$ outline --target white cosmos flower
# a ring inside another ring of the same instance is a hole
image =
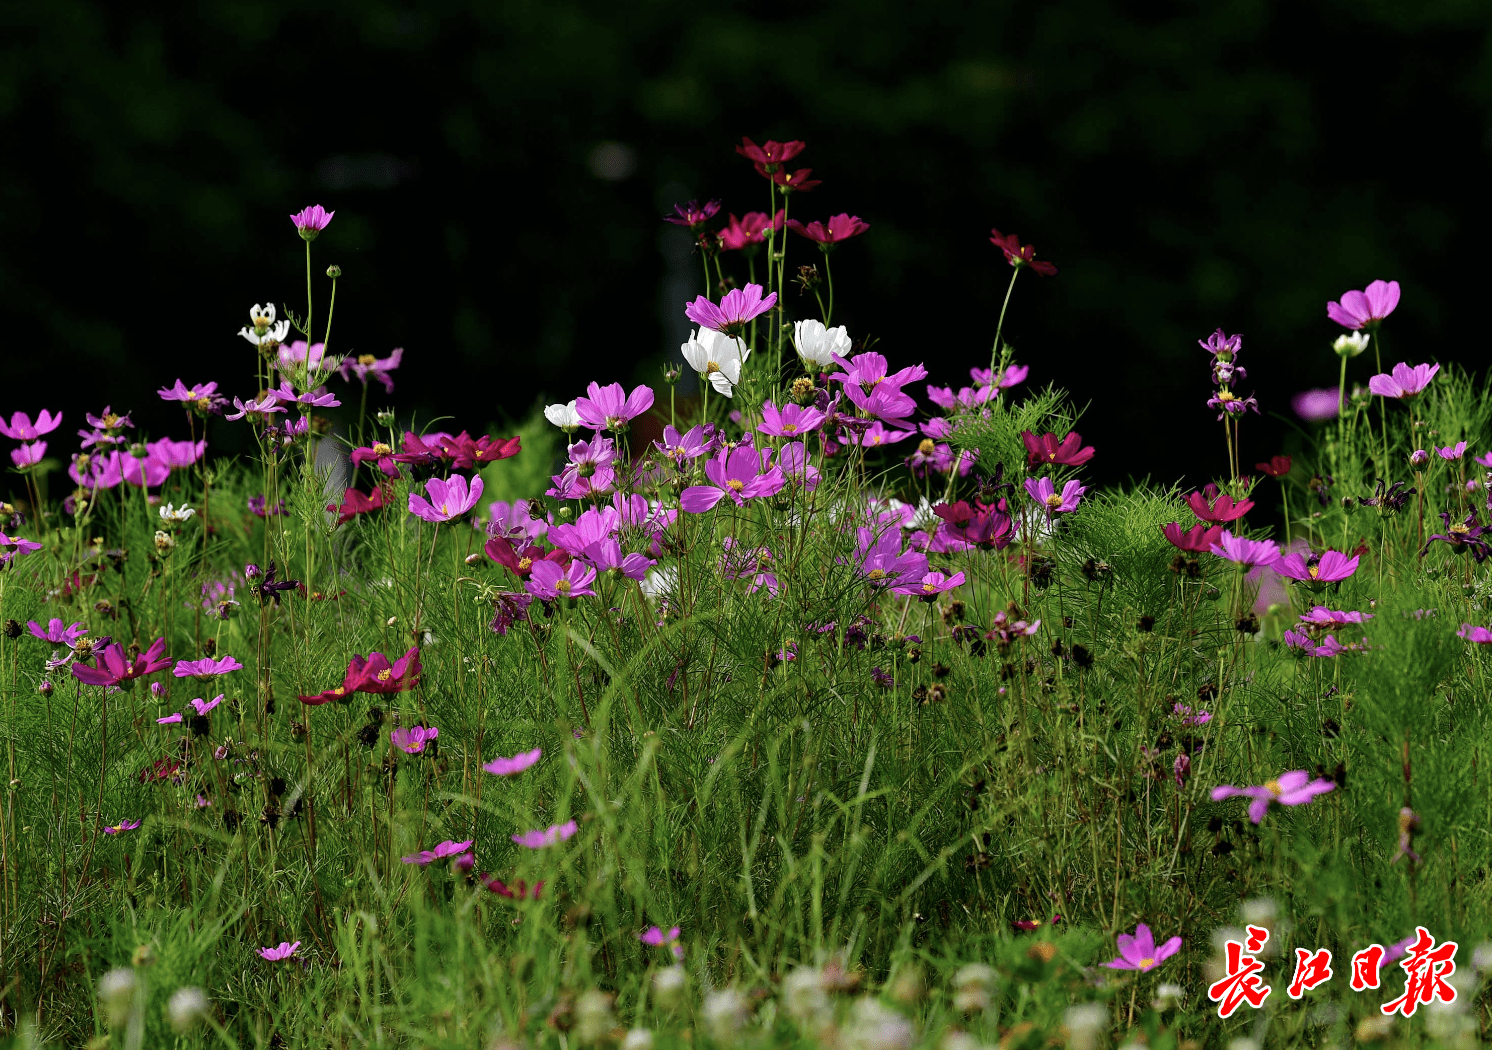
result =
[[[251,325],[241,329],[238,334],[256,346],[266,342],[283,343],[290,333],[290,322],[286,320],[276,321],[276,309],[273,303],[268,303],[262,306],[258,304],[253,305],[250,310]]]
[[[696,333],[692,333],[687,343],[681,345],[681,352],[687,363],[709,381],[717,392],[732,398],[734,385],[740,381],[742,364],[750,353],[743,340],[731,337],[712,329],[700,328]]]
[[[1356,331],[1339,336],[1333,343],[1333,349],[1337,355],[1344,358],[1355,357],[1361,354],[1369,346],[1370,336],[1362,331]]]
[[[800,358],[820,368],[827,368],[832,362],[832,355],[849,356],[852,345],[845,326],[826,328],[822,322],[812,319],[794,322],[794,340]]]
[[[574,431],[582,425],[577,409],[577,399],[573,399],[566,404],[554,404],[545,407],[544,412],[546,419],[554,425],[569,433]]]
[[[178,523],[187,521],[195,515],[195,510],[188,506],[184,505],[177,509],[174,504],[168,503],[158,508],[159,517],[164,522]]]

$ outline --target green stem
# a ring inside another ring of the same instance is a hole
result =
[[[334,310],[337,279],[333,277],[326,326],[323,341],[322,363],[326,362],[326,354],[330,346],[330,334]],[[308,351],[307,364],[309,373],[310,363],[310,356]],[[308,341],[310,336],[308,332]]]
[[[309,345],[313,337],[312,333],[313,329],[312,322],[313,310],[311,266],[310,241],[306,240],[305,245],[306,274],[307,290],[307,309],[305,321],[304,332],[307,342],[307,359],[309,364]]]
[[[829,261],[830,254],[827,250],[823,252],[825,267],[826,282],[828,286],[829,294],[828,310],[825,316],[824,323],[826,328],[830,326],[832,322],[832,315],[834,303],[834,289],[832,277],[832,272]]]
[[[1017,266],[1013,271],[1002,306],[997,326],[991,360],[992,382],[997,378],[993,375],[1000,350],[1003,325],[1016,278],[1021,269]]]

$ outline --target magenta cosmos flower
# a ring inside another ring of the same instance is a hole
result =
[[[394,386],[390,373],[400,366],[404,350],[396,347],[387,358],[380,359],[370,354],[359,355],[355,357],[349,356],[343,359],[339,367],[339,373],[344,381],[350,381],[353,375],[366,386],[370,378],[377,379],[384,386],[386,393],[393,393]]]
[[[190,702],[198,716],[205,716],[218,705],[222,703],[225,698],[225,694],[220,694],[210,701],[205,700],[201,698],[194,698]]]
[[[138,829],[141,825],[140,821],[126,819],[115,825],[110,826],[106,826],[102,829],[105,834],[113,835],[126,831]]]
[[[1053,432],[1038,436],[1028,430],[1022,432],[1021,436],[1027,450],[1029,465],[1052,464],[1071,466],[1082,466],[1096,454],[1093,447],[1082,447],[1081,435],[1074,431],[1059,440]]]
[[[1374,616],[1358,611],[1336,611],[1317,605],[1309,613],[1301,614],[1299,618],[1302,625],[1309,628],[1322,629],[1345,626],[1351,624],[1359,624]]]
[[[684,204],[674,204],[674,215],[663,215],[663,221],[695,230],[717,214],[721,207],[721,200],[712,200],[702,204],[694,199]]]
[[[1211,553],[1219,557],[1236,563],[1242,567],[1253,567],[1259,565],[1273,565],[1280,557],[1280,551],[1275,541],[1269,540],[1256,541],[1234,536],[1228,530],[1224,530],[1218,542],[1211,547]]]
[[[690,513],[701,513],[711,510],[723,499],[728,497],[741,507],[747,499],[776,495],[786,483],[780,466],[773,466],[763,473],[760,469],[762,454],[752,446],[743,445],[732,450],[722,449],[705,463],[705,473],[711,484],[687,487],[681,494],[680,505],[683,510]]]
[[[527,848],[538,849],[557,844],[567,840],[578,832],[578,825],[573,819],[565,823],[553,825],[546,829],[529,831],[511,836],[512,841]]]
[[[939,594],[945,593],[963,584],[966,579],[964,571],[959,571],[950,577],[941,572],[933,571],[925,574],[920,578],[897,583],[892,586],[893,592],[916,597],[925,602],[934,602]]]
[[[1464,623],[1457,632],[1458,636],[1470,642],[1478,644],[1485,644],[1492,643],[1492,631],[1487,628]]]
[[[0,568],[6,567],[17,555],[27,555],[41,549],[42,544],[19,537],[11,537],[0,531]]]
[[[38,639],[55,644],[65,644],[70,648],[74,647],[78,638],[87,634],[87,627],[80,621],[65,627],[61,619],[51,618],[48,627],[44,629],[35,621],[28,621],[27,626],[31,634]]]
[[[48,443],[42,440],[21,445],[10,453],[13,463],[18,470],[25,470],[34,466],[44,458]]]
[[[423,850],[415,854],[402,857],[402,862],[406,864],[413,864],[424,867],[436,861],[449,857],[460,856],[469,852],[474,844],[474,840],[466,840],[459,842],[447,840],[438,844],[431,850]]]
[[[448,479],[431,478],[425,483],[428,499],[412,492],[408,497],[408,511],[427,522],[438,523],[445,522],[461,516],[472,510],[480,499],[483,489],[483,481],[479,475],[469,480],[460,474],[454,474]]]
[[[1148,925],[1140,922],[1133,935],[1119,934],[1117,938],[1119,957],[1103,964],[1107,968],[1148,972],[1179,951],[1183,942],[1180,936],[1174,936],[1158,946]]]
[[[149,648],[133,661],[127,660],[123,646],[117,643],[108,646],[97,654],[98,667],[75,663],[71,667],[71,674],[83,684],[117,687],[123,682],[163,670],[172,662],[164,654],[166,644],[164,638],[158,638]]]
[[[1400,284],[1396,281],[1375,280],[1363,291],[1352,290],[1343,294],[1339,302],[1334,301],[1327,304],[1327,314],[1330,319],[1346,328],[1354,330],[1375,327],[1397,307],[1400,297]]]
[[[684,308],[686,317],[695,324],[735,337],[742,336],[748,323],[771,310],[777,304],[776,292],[763,296],[763,289],[761,285],[749,283],[744,288],[730,290],[717,305],[704,296],[699,296]]]
[[[591,586],[597,578],[596,569],[580,561],[572,561],[562,567],[555,561],[540,559],[532,563],[528,579],[524,583],[525,589],[534,596],[551,601],[561,598],[575,598],[596,595]]]
[[[1195,524],[1190,530],[1183,531],[1179,523],[1172,523],[1162,525],[1163,532],[1168,542],[1182,551],[1196,553],[1209,552],[1213,545],[1219,542],[1224,531],[1221,525],[1208,526],[1202,523]]]
[[[1309,803],[1315,796],[1333,791],[1335,784],[1331,780],[1320,778],[1313,779],[1307,771],[1297,770],[1282,774],[1276,779],[1259,786],[1238,787],[1227,785],[1215,787],[1211,793],[1211,798],[1215,801],[1237,796],[1246,796],[1254,800],[1249,807],[1248,814],[1252,823],[1260,824],[1271,803],[1292,806]]]
[[[762,409],[763,421],[756,429],[760,432],[779,437],[796,437],[813,431],[823,424],[825,417],[824,412],[814,407],[805,407],[790,403],[786,404],[779,409],[770,399],[763,403]]]
[[[729,214],[727,224],[718,232],[718,239],[721,247],[726,250],[741,250],[765,242],[767,231],[780,232],[784,229],[785,213],[779,209],[775,216],[769,217],[766,213],[748,212],[738,220],[733,213]]]
[[[1307,421],[1318,421],[1335,418],[1340,414],[1340,391],[1336,388],[1316,388],[1301,392],[1292,398],[1291,405],[1296,414]]]
[[[1378,374],[1369,379],[1369,389],[1371,393],[1378,396],[1403,400],[1411,399],[1424,391],[1438,371],[1439,365],[1424,364],[1411,366],[1401,362],[1394,365],[1390,374]]]
[[[1049,476],[1038,479],[1027,479],[1024,483],[1025,489],[1033,500],[1044,508],[1048,514],[1068,513],[1076,510],[1086,489],[1074,479],[1066,482],[1061,493],[1057,493]]]
[[[204,681],[226,674],[232,671],[242,669],[242,664],[230,655],[217,659],[207,658],[195,661],[179,661],[173,670],[173,676],[180,678],[191,677]]]
[[[304,240],[312,241],[328,226],[334,215],[335,211],[328,211],[318,204],[303,209],[299,212],[290,216],[291,220]]]
[[[1208,484],[1200,493],[1194,492],[1188,495],[1187,504],[1199,520],[1211,524],[1225,524],[1241,518],[1253,508],[1254,502],[1247,500],[1235,501],[1231,496],[1225,493],[1220,494],[1216,485]]]
[[[516,754],[510,758],[500,757],[482,765],[483,770],[492,774],[502,776],[509,776],[523,771],[535,765],[542,756],[542,749],[536,748],[532,750]]]
[[[827,224],[817,221],[805,225],[795,220],[788,221],[787,225],[789,229],[817,243],[823,252],[831,251],[835,244],[868,231],[870,226],[859,218],[845,213],[830,217]]]
[[[1281,576],[1307,583],[1322,583],[1337,582],[1348,578],[1354,574],[1359,562],[1359,556],[1349,557],[1341,552],[1329,550],[1318,556],[1308,556],[1303,553],[1284,554],[1271,567]]]
[[[642,943],[655,947],[670,946],[675,959],[682,960],[685,954],[682,945],[677,943],[680,935],[680,928],[676,926],[665,932],[659,926],[653,926],[639,935],[639,939]]]
[[[639,385],[628,395],[620,383],[613,383],[603,387],[593,381],[588,385],[587,396],[576,398],[576,412],[582,424],[594,431],[605,430],[619,432],[626,430],[631,420],[649,410],[654,402],[654,391],[646,385]]]
[[[399,727],[391,731],[390,738],[393,745],[408,754],[418,754],[423,752],[429,743],[439,737],[439,730],[435,727],[415,726],[408,728]]]
[[[62,421],[63,415],[60,411],[54,415],[44,408],[39,414],[34,424],[27,413],[18,411],[13,414],[8,425],[0,417],[0,435],[19,441],[32,441],[56,429]]]
[[[277,947],[256,949],[257,954],[262,958],[268,961],[282,961],[291,957],[300,947],[301,941],[291,942],[282,942]]]

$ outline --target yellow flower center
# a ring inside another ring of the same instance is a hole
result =
[[[924,456],[931,455],[935,452],[935,444],[933,440],[929,438],[925,438],[919,443],[918,452]]]
[[[1045,502],[1048,507],[1052,509],[1056,509],[1060,507],[1062,502],[1062,496],[1054,494],[1045,498]]]
[[[381,457],[391,455],[393,450],[391,446],[385,443],[380,442],[375,444],[370,448],[374,454]]]
[[[374,355],[368,354],[363,354],[357,358],[358,364],[365,366],[371,366],[376,363],[376,359]]]
[[[1449,527],[1449,531],[1456,534],[1468,534],[1470,531],[1470,527],[1464,524],[1454,524]]]
[[[340,696],[344,694],[346,690],[344,686],[339,686],[330,691],[335,695]]]
[[[707,375],[721,371],[719,364],[713,361],[710,361],[706,363],[705,374]]]
[[[388,681],[391,677],[391,669],[382,669],[376,673],[376,678],[380,681]]]
[[[1282,794],[1282,789],[1278,780],[1269,780],[1263,786],[1274,796],[1279,798]]]
[[[924,583],[922,586],[924,593],[935,593],[937,589],[936,585],[932,583]]]
[[[1238,400],[1238,398],[1229,391],[1224,390],[1217,393],[1217,400],[1223,403],[1226,403]]]
[[[1313,579],[1317,578],[1320,566],[1314,565],[1307,567],[1308,575]]]
[[[782,428],[786,433],[794,433],[797,429],[797,424],[788,423],[783,425]]]
[[[1156,960],[1153,958],[1145,958],[1140,961],[1139,966],[1141,970],[1147,969],[1155,964]]]
[[[744,482],[736,479],[730,479],[727,483],[731,489],[738,492],[744,490]]]
[[[877,568],[869,572],[868,578],[872,580],[879,580],[885,578],[887,574],[884,570]]]
[[[571,580],[566,579],[562,579],[556,583],[556,591],[562,595],[569,595],[572,588]]]
[[[520,559],[518,564],[520,571],[525,571],[529,570],[533,563],[533,559],[527,557]]]

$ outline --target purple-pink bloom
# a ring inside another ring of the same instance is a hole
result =
[[[262,958],[268,961],[282,961],[291,957],[300,947],[301,941],[291,942],[282,942],[277,947],[256,949],[257,954]]]
[[[24,444],[10,452],[10,456],[17,470],[24,470],[34,466],[42,460],[45,455],[48,443],[43,440]]]
[[[1396,363],[1389,374],[1378,374],[1369,379],[1369,389],[1372,394],[1383,397],[1405,400],[1415,397],[1425,390],[1438,371],[1439,365],[1421,364],[1412,367],[1403,362]]]
[[[1440,447],[1435,447],[1436,454],[1444,460],[1451,461],[1457,461],[1461,459],[1465,452],[1467,447],[1467,442],[1461,441],[1454,446]]]
[[[710,454],[716,447],[718,435],[713,424],[697,424],[682,435],[671,424],[664,427],[663,440],[654,444],[676,467],[682,468],[690,461],[701,456]]]
[[[1024,487],[1030,497],[1050,514],[1068,513],[1076,510],[1086,489],[1075,479],[1067,480],[1061,493],[1057,493],[1050,477],[1043,477],[1039,479],[1027,479],[1024,483]]]
[[[597,574],[594,568],[579,561],[572,561],[562,567],[553,561],[542,559],[533,562],[528,579],[524,581],[524,587],[530,594],[545,600],[594,596],[595,592],[590,585],[595,582]]]
[[[458,842],[453,840],[441,841],[433,850],[423,850],[415,854],[402,857],[402,862],[406,864],[414,864],[424,867],[436,861],[450,857],[458,857],[468,853],[474,844],[474,840],[466,840]]]
[[[756,427],[757,431],[778,437],[797,437],[814,431],[824,422],[825,416],[824,412],[814,407],[805,407],[792,403],[785,404],[780,410],[770,399],[762,404],[763,422]]]
[[[1220,410],[1219,421],[1230,415],[1240,415],[1249,410],[1259,412],[1256,398],[1252,396],[1245,398],[1241,398],[1228,389],[1220,389],[1207,402],[1207,407]]]
[[[655,562],[641,553],[623,554],[618,540],[614,537],[597,541],[586,546],[578,556],[600,572],[609,572],[616,576],[641,581]]]
[[[290,216],[291,220],[304,240],[311,241],[328,226],[334,215],[335,211],[328,211],[318,204],[303,209],[299,212]]]
[[[685,954],[682,945],[677,943],[680,933],[680,927],[674,926],[665,933],[659,926],[653,926],[639,935],[639,940],[643,943],[654,947],[671,946],[672,953],[676,959],[682,960]]]
[[[409,728],[400,727],[391,731],[390,738],[393,745],[408,754],[418,754],[423,752],[428,744],[439,736],[439,730],[435,727],[426,727],[417,725]]]
[[[34,424],[27,413],[18,411],[13,414],[8,425],[0,417],[0,435],[19,441],[32,441],[56,429],[62,421],[63,415],[60,411],[54,415],[44,408],[39,414]]]
[[[387,358],[380,359],[370,354],[344,357],[339,367],[339,373],[344,381],[349,381],[354,375],[366,386],[370,376],[381,382],[387,393],[393,393],[394,385],[389,373],[398,368],[402,361],[403,348],[395,348]]]
[[[177,724],[183,722],[183,715],[179,713],[175,713],[168,716],[156,719],[158,725]]]
[[[542,749],[536,748],[530,751],[518,753],[511,757],[499,757],[481,766],[483,770],[492,774],[502,776],[508,776],[524,771],[537,763],[542,755]]]
[[[273,392],[268,392],[257,402],[252,399],[245,402],[234,396],[232,403],[239,410],[235,413],[226,415],[225,420],[234,421],[250,416],[261,416],[266,417],[271,413],[283,413],[288,410],[278,404],[278,399]]]
[[[485,528],[489,536],[505,538],[512,541],[525,543],[543,538],[549,530],[549,523],[543,516],[543,505],[520,499],[509,503],[501,500],[492,502],[488,507],[489,520]]]
[[[1362,623],[1374,615],[1356,611],[1335,611],[1319,605],[1299,617],[1301,624],[1307,627],[1319,629]]]
[[[702,204],[696,200],[691,200],[684,204],[674,204],[674,215],[663,215],[663,220],[672,224],[687,227],[692,230],[704,224],[720,210],[721,200],[711,200]]]
[[[631,420],[649,410],[654,402],[654,391],[646,385],[639,385],[628,395],[620,383],[613,383],[603,388],[593,380],[587,388],[587,396],[576,398],[576,411],[582,423],[594,431],[605,430],[619,432],[626,430]]]
[[[797,233],[817,243],[822,251],[828,252],[836,243],[864,233],[871,227],[858,217],[843,213],[830,217],[827,224],[817,221],[805,225],[797,220],[788,220],[787,227]]]
[[[52,618],[45,630],[35,621],[28,621],[28,628],[33,637],[55,644],[65,644],[70,648],[74,647],[78,638],[87,634],[87,628],[80,620],[65,628],[62,619]]]
[[[959,571],[950,577],[941,572],[935,571],[924,574],[921,578],[903,581],[892,586],[893,592],[917,597],[925,602],[932,602],[940,594],[951,590],[963,584],[966,579],[964,571]]]
[[[591,507],[580,514],[573,523],[564,523],[552,526],[549,533],[550,543],[574,556],[579,556],[590,545],[615,536],[621,525],[621,515],[615,506]]]
[[[29,554],[41,549],[42,544],[19,537],[11,537],[0,531],[0,567],[6,566],[17,556]]]
[[[164,438],[159,440],[146,443],[145,447],[152,458],[170,469],[183,469],[191,466],[201,459],[206,447],[206,441],[176,441]]]
[[[341,403],[334,394],[328,392],[325,386],[302,393],[297,393],[289,380],[283,380],[280,386],[270,391],[278,400],[288,404],[296,403],[310,407],[339,407]]]
[[[173,675],[180,678],[193,677],[204,681],[242,668],[242,664],[230,655],[217,659],[209,658],[193,661],[179,661],[173,670]]]
[[[1396,281],[1375,280],[1363,291],[1352,290],[1343,294],[1340,301],[1327,302],[1327,314],[1330,319],[1348,329],[1355,330],[1374,327],[1395,310],[1400,298],[1400,284]]]
[[[425,521],[436,523],[449,521],[468,513],[479,502],[483,489],[483,480],[478,474],[469,480],[461,474],[452,474],[448,479],[430,478],[425,485],[427,497],[411,492],[408,497],[408,511]]]
[[[71,672],[74,677],[85,684],[112,687],[119,687],[121,683],[165,669],[170,663],[170,658],[165,656],[165,638],[159,638],[133,661],[126,659],[124,647],[117,643],[107,646],[95,655],[97,667],[75,662],[71,666]]]
[[[527,848],[536,849],[557,844],[567,840],[578,832],[578,825],[573,819],[563,824],[557,824],[541,830],[533,830],[511,836],[512,841]]]
[[[1316,796],[1332,791],[1336,785],[1329,779],[1319,778],[1313,779],[1308,771],[1296,770],[1281,774],[1278,778],[1257,786],[1238,787],[1227,785],[1215,787],[1211,793],[1212,800],[1217,801],[1234,796],[1245,796],[1254,800],[1249,807],[1248,814],[1252,823],[1257,824],[1261,822],[1271,803],[1293,806],[1308,803]]]
[[[705,473],[711,484],[687,487],[681,494],[680,505],[683,510],[690,513],[704,513],[728,496],[740,507],[748,499],[774,495],[785,485],[785,478],[779,466],[773,466],[764,472],[760,470],[762,458],[758,450],[748,445],[742,445],[732,450],[723,448],[706,462]]]
[[[105,834],[113,835],[130,830],[138,829],[141,825],[140,820],[132,820],[126,819],[113,826],[106,826],[102,829]]]
[[[718,305],[703,296],[699,296],[684,308],[686,317],[695,324],[737,337],[742,335],[748,323],[771,310],[777,304],[776,292],[763,296],[763,286],[749,282],[744,288],[733,289],[724,296]]]
[[[1328,583],[1348,579],[1355,571],[1359,562],[1359,556],[1348,557],[1340,552],[1329,550],[1318,556],[1310,556],[1300,552],[1282,555],[1271,567],[1282,576],[1306,583]]]
[[[1487,628],[1466,623],[1461,626],[1457,633],[1458,636],[1470,642],[1478,644],[1485,644],[1492,643],[1492,631]]]
[[[1308,421],[1319,421],[1338,417],[1340,410],[1340,391],[1336,388],[1317,388],[1304,391],[1296,395],[1291,401],[1292,407],[1298,416]]]
[[[205,716],[225,699],[225,694],[220,694],[209,702],[201,698],[195,698],[190,701],[198,716]]]
[[[914,435],[916,431],[907,429],[887,428],[878,420],[870,425],[858,438],[850,435],[853,442],[868,447],[875,447],[894,444]]]
[[[1157,946],[1148,924],[1139,923],[1133,935],[1120,933],[1117,938],[1119,957],[1102,965],[1108,968],[1149,972],[1180,950],[1183,940],[1178,934]]]
[[[1273,566],[1280,558],[1280,552],[1277,544],[1271,540],[1261,540],[1257,541],[1234,536],[1229,530],[1223,530],[1219,542],[1212,545],[1210,552],[1217,556],[1246,567],[1251,567],[1259,565]]]
[[[917,586],[928,571],[928,563],[925,555],[915,550],[902,551],[900,532],[897,528],[882,529],[878,534],[866,526],[857,530],[857,545],[855,560],[859,562],[859,571],[866,581],[877,587],[889,586],[900,581],[916,581]]]

